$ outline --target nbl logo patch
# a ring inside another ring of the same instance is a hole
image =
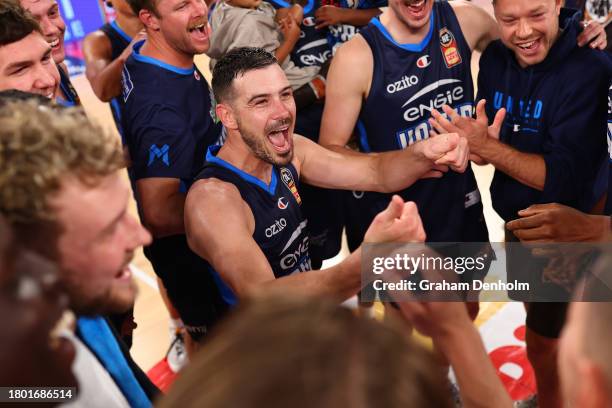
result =
[[[301,198],[298,191],[291,172],[289,169],[283,167],[280,171],[281,180],[289,190],[290,190],[298,204],[302,205],[301,204]]]
[[[445,27],[440,30],[439,34],[441,49],[444,59],[446,65],[449,69],[457,65],[461,64],[462,60],[458,47],[457,42],[452,32]]]

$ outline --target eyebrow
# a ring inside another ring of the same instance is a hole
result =
[[[248,100],[247,104],[249,104],[253,102],[253,100],[258,99],[256,98],[266,97],[272,94],[268,93],[264,93],[262,94],[257,94],[253,96]],[[288,90],[292,89],[290,85],[287,85],[287,86],[281,89],[279,93],[282,93]]]
[[[15,61],[10,63],[5,69],[5,71],[10,71],[14,69],[24,67],[32,64],[32,60],[23,60],[19,61]],[[42,57],[41,60],[45,59],[51,55],[52,51],[51,47],[49,47],[45,52]]]

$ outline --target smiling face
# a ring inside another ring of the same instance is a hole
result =
[[[52,58],[52,50],[40,33],[34,31],[23,39],[0,47],[0,90],[16,89],[22,91],[41,95],[51,99],[55,96],[60,82],[59,72]]]
[[[293,159],[293,134],[296,109],[292,89],[283,71],[277,63],[263,68],[248,71],[234,80],[232,86],[233,99],[229,103],[235,123],[234,127],[255,156],[264,161],[276,165],[286,165]]]
[[[524,68],[542,62],[548,54],[559,34],[559,24],[558,20],[561,6],[561,0],[497,0],[494,4],[495,15],[498,22],[502,42],[513,51],[520,66]]]
[[[92,186],[87,185],[73,177],[68,177],[62,184],[62,188],[51,202],[62,230],[58,240],[58,250],[62,281],[68,291],[72,309],[81,314],[99,314],[124,312],[133,306],[136,294],[136,288],[129,266],[137,248],[151,242],[151,236],[129,212],[127,207],[130,191],[118,172],[108,176],[105,176]]]
[[[58,5],[56,0],[20,0],[22,7],[29,11],[36,19],[39,23],[45,38],[52,48],[54,61],[58,64],[62,63],[65,59],[64,38],[64,34],[66,29],[66,25],[61,16]]]
[[[210,28],[207,17],[208,11],[206,4],[203,0],[159,0],[157,3],[157,10],[158,18],[150,13],[150,20],[149,27],[160,31],[165,41],[174,49],[182,54],[192,56],[204,53],[209,49]]]
[[[416,31],[427,28],[433,7],[434,0],[389,0],[389,6],[396,18],[406,26],[410,31]]]

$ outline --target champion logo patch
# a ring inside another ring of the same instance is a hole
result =
[[[423,69],[427,67],[431,64],[431,59],[429,55],[424,55],[417,60],[417,67]]]
[[[307,16],[309,17],[305,17],[302,21],[302,23],[304,26],[311,27],[315,26],[316,24],[315,18],[311,16]]]
[[[280,197],[278,200],[277,204],[279,209],[283,210],[287,208],[289,204],[287,199],[284,197]]]
[[[194,76],[197,81],[200,81],[201,77],[200,74],[199,74],[197,69],[195,70],[194,71]]]

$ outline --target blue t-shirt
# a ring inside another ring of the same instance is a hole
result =
[[[122,79],[124,104],[122,123],[131,160],[131,166],[135,180],[153,177],[164,177],[180,179],[187,187],[204,163],[207,147],[219,141],[222,127],[215,119],[212,97],[207,81],[195,66],[187,69],[179,68],[140,54],[142,42],[135,44],[133,53],[126,62]]]

